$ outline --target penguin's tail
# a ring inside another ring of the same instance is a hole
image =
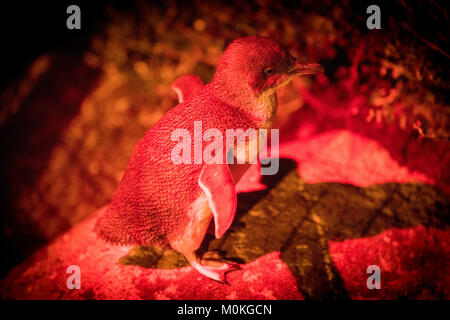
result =
[[[103,210],[95,224],[94,231],[98,237],[112,244],[125,245],[136,244],[135,238],[134,240],[131,234],[125,228],[126,224],[123,223],[123,220],[118,212],[111,207],[111,205],[107,205]]]

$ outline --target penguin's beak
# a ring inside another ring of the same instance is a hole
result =
[[[320,72],[324,72],[323,68],[320,64],[314,63],[303,63],[295,62],[288,70],[288,71],[281,76],[278,80],[276,84],[268,88],[271,90],[279,88],[286,85],[296,77],[296,76],[303,75],[315,74]]]
[[[322,72],[324,72],[324,68],[319,64],[315,63],[304,63],[296,62],[293,66],[289,71],[288,73],[294,75],[305,75],[314,74]]]

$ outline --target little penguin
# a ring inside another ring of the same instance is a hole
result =
[[[178,96],[179,104],[171,109],[149,129],[138,143],[122,178],[109,204],[96,222],[94,230],[99,237],[113,244],[130,245],[155,245],[173,249],[184,255],[192,267],[205,276],[226,284],[226,272],[240,269],[238,264],[199,257],[197,252],[213,218],[215,238],[221,238],[233,222],[237,203],[235,186],[249,166],[247,157],[244,164],[194,162],[188,163],[174,163],[172,153],[178,141],[173,141],[172,134],[176,129],[182,129],[194,136],[196,135],[194,123],[201,121],[203,131],[214,128],[225,134],[226,129],[258,130],[270,128],[276,111],[277,103],[276,89],[286,84],[296,76],[323,72],[323,67],[315,63],[300,63],[282,46],[271,38],[260,36],[246,36],[238,39],[229,44],[220,59],[212,81],[205,86],[197,76],[184,76],[175,81],[172,86]],[[232,150],[235,158],[239,156]],[[224,154],[231,150],[223,150]]]

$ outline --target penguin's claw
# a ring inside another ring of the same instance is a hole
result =
[[[241,270],[240,264],[232,263],[222,263],[217,265],[218,260],[211,260],[209,261],[214,262],[215,266],[210,266],[201,264],[196,262],[191,265],[200,273],[204,275],[209,278],[224,284],[230,285],[226,279],[226,274],[232,271]]]

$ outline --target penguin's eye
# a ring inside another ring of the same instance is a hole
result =
[[[273,74],[274,72],[273,68],[266,68],[265,67],[264,72],[265,75],[269,75],[269,76]]]

